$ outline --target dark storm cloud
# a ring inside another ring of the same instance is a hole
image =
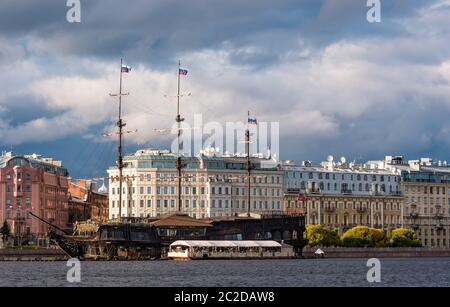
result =
[[[346,156],[350,159],[376,159],[387,154],[430,155],[447,159],[450,148],[450,104],[449,100],[450,46],[448,42],[448,8],[441,8],[432,13],[429,8],[435,1],[411,0],[382,0],[382,23],[367,23],[367,0],[82,0],[81,24],[71,24],[66,21],[66,0],[1,0],[0,5],[0,64],[16,68],[8,76],[2,75],[5,88],[0,94],[0,110],[3,145],[8,146],[15,139],[22,153],[36,151],[65,160],[76,176],[100,175],[105,168],[114,163],[114,143],[107,144],[85,135],[100,135],[111,118],[103,114],[112,111],[111,104],[104,99],[116,77],[109,75],[111,64],[123,55],[136,68],[130,76],[135,76],[132,101],[140,108],[151,108],[146,103],[161,100],[162,92],[170,90],[171,76],[167,77],[167,68],[181,56],[192,63],[189,83],[195,90],[194,104],[200,101],[204,112],[214,111],[212,119],[222,121],[244,105],[268,120],[287,120],[281,124],[281,157],[294,160],[311,159],[319,162],[329,153]],[[139,116],[139,110],[135,111],[129,126],[142,122],[142,131],[154,129],[157,124]],[[130,152],[142,145],[128,139]],[[168,143],[158,141],[147,146],[169,147]],[[217,69],[223,63],[232,69]]]
[[[36,39],[48,46],[47,52],[63,55],[72,55],[102,57],[116,57],[120,55],[126,55],[142,62],[149,62],[155,65],[162,65],[178,54],[205,48],[220,48],[225,41],[233,48],[250,46],[259,49],[258,53],[247,56],[241,52],[234,53],[233,60],[258,65],[267,65],[282,58],[285,53],[297,48],[300,39],[305,45],[324,46],[338,39],[372,35],[395,35],[403,30],[401,26],[392,24],[394,18],[399,16],[403,18],[414,15],[426,2],[408,0],[382,1],[384,22],[375,26],[366,21],[367,6],[365,0],[287,0],[280,1],[270,0],[192,0],[188,1],[170,0],[153,1],[139,0],[126,1],[112,0],[81,1],[82,7],[82,24],[70,24],[64,19],[67,9],[63,0],[26,1],[21,0],[4,0],[0,5],[0,35],[16,38],[24,36],[31,40]]]

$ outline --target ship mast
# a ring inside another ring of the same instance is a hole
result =
[[[182,183],[182,165],[180,153],[180,146],[181,126],[181,122],[184,121],[184,118],[181,118],[180,111],[180,85],[181,81],[180,74],[181,65],[181,61],[179,59],[178,64],[178,74],[177,72],[178,77],[177,98],[177,114],[176,119],[178,131],[177,132],[177,158],[176,167],[178,175],[178,208],[178,212],[182,211],[181,193]]]
[[[178,67],[177,76],[178,76],[177,83],[177,95],[173,96],[164,95],[164,97],[169,98],[177,98],[177,114],[175,119],[177,124],[177,143],[176,166],[178,183],[177,204],[177,211],[180,212],[182,211],[181,191],[182,187],[182,169],[183,167],[181,151],[181,140],[180,138],[183,130],[196,129],[194,128],[181,128],[181,124],[185,119],[181,117],[180,110],[180,105],[181,97],[187,96],[191,96],[191,93],[181,93],[181,74],[186,75],[188,70],[181,69],[181,62],[179,59],[178,63]],[[165,128],[163,129],[154,129],[159,132],[169,131],[173,131],[173,128]]]
[[[247,187],[248,191],[247,200],[248,201],[247,208],[247,216],[250,217],[251,215],[251,169],[252,167],[250,159],[250,136],[249,125],[250,111],[248,111],[247,128],[245,134],[246,139],[245,141],[246,145],[247,161]]]
[[[123,131],[123,127],[127,125],[122,121],[122,96],[128,96],[130,93],[122,93],[122,78],[123,74],[122,69],[123,64],[123,60],[121,57],[120,68],[119,94],[109,94],[112,96],[118,97],[119,102],[118,111],[118,119],[117,123],[118,131],[118,161],[117,163],[119,171],[119,222],[122,218],[122,191],[123,171],[123,167],[124,167],[123,163],[122,144],[122,140],[124,132]]]

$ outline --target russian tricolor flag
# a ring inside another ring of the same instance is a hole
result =
[[[131,67],[123,65],[122,64],[121,71],[123,73],[129,73],[131,71]]]
[[[256,126],[257,122],[257,119],[255,118],[250,118],[249,116],[248,120],[248,124],[255,124]]]
[[[182,75],[187,75],[188,74],[188,70],[184,69],[179,68],[181,69],[179,69],[179,74]]]

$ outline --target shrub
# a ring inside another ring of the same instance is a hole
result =
[[[370,228],[366,226],[356,226],[344,233],[342,237],[342,242],[345,247],[382,247],[387,245],[387,238],[384,232],[380,229]]]
[[[422,247],[421,242],[417,239],[417,235],[416,234],[413,230],[405,228],[398,228],[391,231],[391,245],[394,247]]]
[[[5,219],[2,227],[0,228],[1,240],[2,238],[5,242],[7,240],[10,235],[10,229],[8,224]]]
[[[319,245],[324,246],[338,246],[341,244],[340,239],[336,231],[325,227],[321,225],[312,225],[308,224],[310,225],[306,225],[305,238],[308,242],[308,245],[313,246]]]

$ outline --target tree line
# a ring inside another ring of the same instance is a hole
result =
[[[373,228],[365,226],[357,226],[348,230],[340,237],[337,232],[338,231],[326,227],[322,225],[306,225],[306,230],[304,234],[309,246],[322,246],[327,247],[332,246],[355,247],[422,247],[421,243],[416,234],[413,230],[405,228],[399,228],[392,230],[389,237],[382,229]]]

